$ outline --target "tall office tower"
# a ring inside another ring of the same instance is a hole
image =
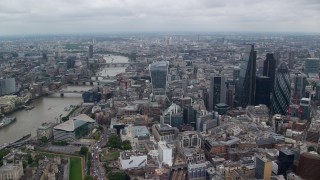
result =
[[[281,63],[281,59],[280,61],[281,57],[280,52],[279,51],[275,51],[274,56],[275,61],[276,59],[276,69]]]
[[[9,78],[5,79],[0,79],[0,96],[12,94],[16,92],[17,90],[16,85],[15,78]]]
[[[233,84],[229,84],[227,89],[227,93],[226,97],[227,95],[226,101],[227,103],[226,104],[232,109],[234,106],[234,99],[235,89],[235,85]]]
[[[215,76],[217,77],[211,77],[210,82],[209,99],[209,111],[215,110],[214,109],[215,105],[219,103],[225,103],[226,99],[226,90],[225,77],[219,76]]]
[[[301,109],[300,115],[300,119],[303,120],[310,120],[311,118],[311,102],[309,101],[312,101],[308,98],[302,98],[300,102],[300,111]]]
[[[304,97],[305,97],[306,89],[306,85],[307,81],[306,79],[306,75],[302,73],[300,74],[296,73],[294,76],[293,80],[294,82],[294,91],[293,95],[294,103],[298,104],[300,99]]]
[[[263,104],[269,107],[270,107],[270,103],[271,89],[271,79],[270,77],[262,76],[257,76],[256,79],[256,90],[255,105]]]
[[[305,73],[309,76],[307,77],[312,77],[317,78],[319,73],[320,63],[320,58],[307,58],[305,61]]]
[[[235,68],[234,66],[233,75],[233,81],[237,81],[239,79],[240,73],[240,67],[236,66]]]
[[[259,155],[255,154],[255,168],[256,166],[255,177],[258,179],[265,179],[263,180],[271,179],[272,171],[272,161],[266,158]]]
[[[193,109],[193,107],[191,106],[187,106],[189,107],[185,107],[183,110],[183,116],[184,124],[188,124],[192,125],[193,128],[196,129],[197,117],[197,110]]]
[[[287,115],[288,107],[290,103],[291,93],[291,87],[289,71],[287,66],[285,62],[281,63],[277,70],[275,80],[271,103],[272,109],[273,114],[278,114]]]
[[[237,82],[236,104],[238,106],[246,107],[246,106],[250,105],[254,105],[255,101],[255,93],[256,73],[256,59],[257,53],[254,49],[254,45],[247,45],[246,49],[240,61],[240,70],[239,79]]]
[[[93,45],[89,45],[88,57],[91,58],[93,58]]]
[[[161,61],[159,62],[155,62],[149,65],[150,76],[151,78],[152,87],[152,91],[153,95],[157,96],[158,95],[166,95],[167,82],[168,70],[169,63],[166,61]]]
[[[290,51],[292,52],[289,52],[289,59],[288,63],[289,69],[293,69],[294,65],[294,55],[295,57],[294,52]]]
[[[267,53],[266,56],[266,60],[264,61],[263,72],[263,76],[271,77],[270,78],[271,84],[270,84],[272,88],[274,83],[275,78],[276,68],[276,59],[274,58],[274,54],[270,53]]]
[[[206,91],[208,90],[204,90],[203,94],[203,98],[204,104],[207,110],[209,110],[209,92]],[[320,93],[319,94],[319,100],[320,98]],[[320,90],[318,91],[320,92]]]
[[[278,162],[277,160],[278,168],[278,175],[285,175],[288,170],[292,170],[294,161],[294,152],[289,150],[283,149],[279,151]]]

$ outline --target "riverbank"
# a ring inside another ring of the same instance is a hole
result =
[[[10,113],[9,115],[16,117],[17,121],[9,126],[5,127],[0,130],[0,144],[8,143],[13,141],[31,132],[32,133],[32,137],[36,135],[37,128],[43,123],[48,122],[55,122],[59,121],[59,116],[65,116],[70,112],[63,109],[67,106],[74,105],[82,104],[82,96],[79,94],[67,93],[64,97],[60,97],[60,93],[56,93],[51,95],[42,97],[34,100],[32,100],[33,109],[29,110],[20,109]]]

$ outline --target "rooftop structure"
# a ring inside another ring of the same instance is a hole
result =
[[[95,124],[95,120],[84,114],[80,114],[79,116],[74,117],[71,119],[58,125],[53,128],[54,140],[57,141],[69,141],[67,142],[73,141],[77,138],[79,138],[89,132],[89,131],[93,126]]]
[[[119,158],[121,166],[121,169],[128,169],[141,167],[145,167],[145,166],[147,163],[147,155],[136,151],[122,151],[121,153],[120,151],[120,156]]]

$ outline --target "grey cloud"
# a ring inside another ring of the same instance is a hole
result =
[[[270,0],[266,1],[248,0],[147,0],[53,0],[13,0],[7,1],[1,0],[0,7],[0,35],[26,33],[68,33],[87,32],[91,33],[98,32],[125,31],[181,31],[233,31],[237,30],[254,31],[291,31],[295,30],[311,32],[320,32],[320,1],[316,0]]]

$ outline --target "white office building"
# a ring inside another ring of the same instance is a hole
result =
[[[173,161],[172,154],[172,148],[167,145],[166,142],[163,141],[159,141],[158,144],[159,158],[160,162],[161,162],[170,166],[172,166]]]
[[[120,155],[119,160],[121,165],[121,169],[125,170],[126,169],[130,169],[134,168],[145,167],[147,163],[147,156],[146,154],[134,151],[124,151],[120,153]]]

